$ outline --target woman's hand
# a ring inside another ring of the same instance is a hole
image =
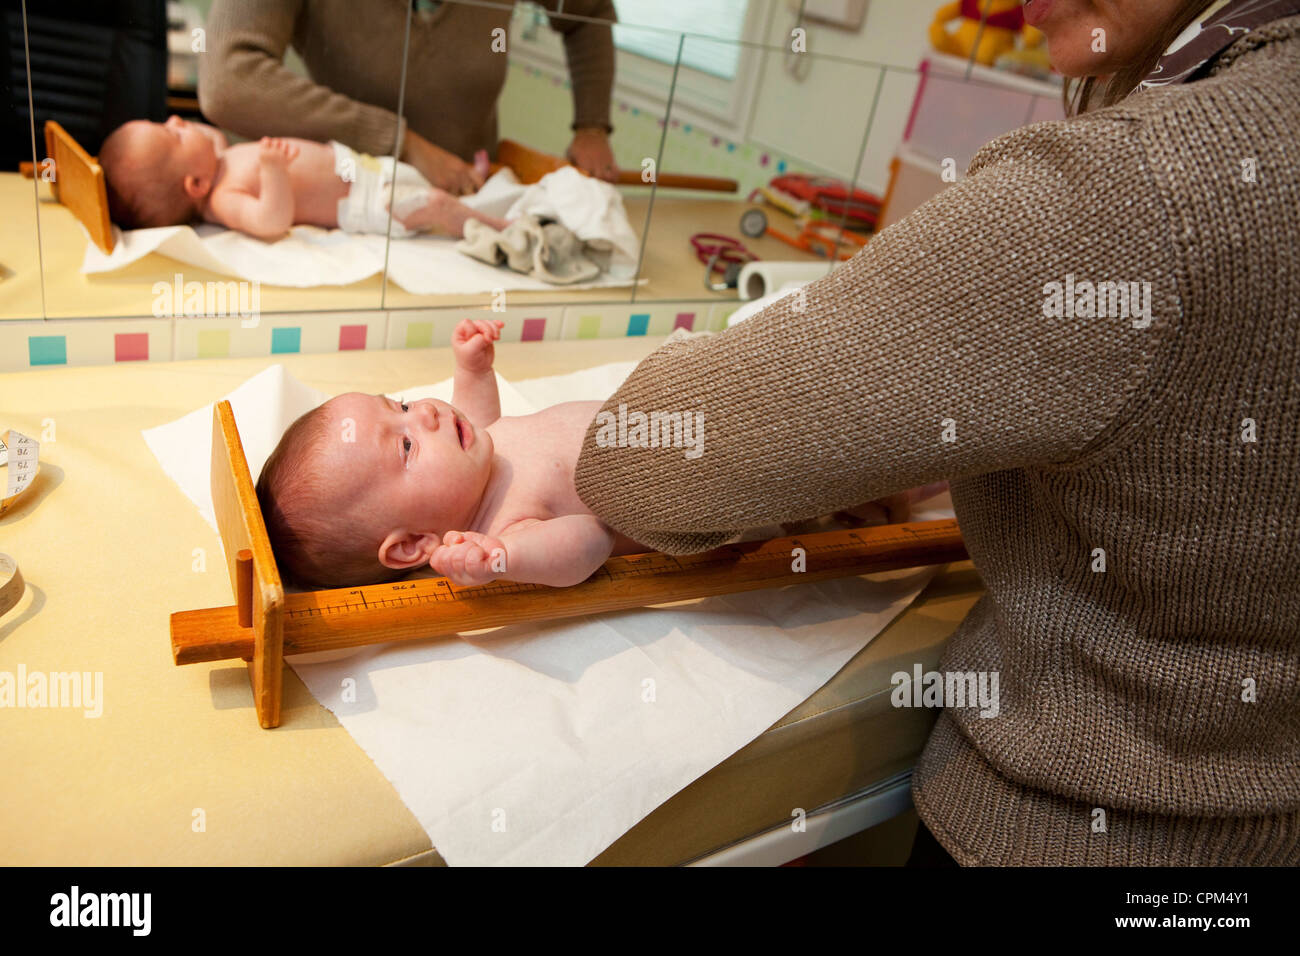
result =
[[[483,185],[484,179],[477,170],[453,154],[435,145],[408,128],[405,135],[400,160],[414,166],[431,184],[456,196],[472,194]]]
[[[605,129],[601,128],[579,128],[575,133],[573,140],[566,153],[566,158],[581,170],[594,177],[612,182],[616,180],[618,171]]]
[[[444,535],[443,544],[433,551],[430,560],[430,567],[459,586],[473,586],[489,583],[506,573],[506,550],[504,544],[497,538],[474,532],[449,531]]]
[[[492,369],[494,361],[494,349],[493,342],[499,339],[504,320],[479,320],[465,319],[455,327],[452,338],[452,349],[458,368],[472,372],[486,372]]]

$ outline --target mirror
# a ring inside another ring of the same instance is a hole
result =
[[[354,41],[355,23],[296,22],[277,7],[209,0],[168,3],[139,1],[108,4],[72,1],[28,19],[33,38],[33,73],[38,133],[53,119],[103,167],[110,216],[118,228],[109,242],[98,242],[73,198],[72,169],[60,181],[60,201],[43,194],[39,207],[46,313],[49,318],[100,316],[176,319],[169,357],[186,358],[382,347],[384,326],[381,308],[386,242],[384,234],[348,236],[332,230],[344,184],[337,172],[342,152],[329,144],[332,137],[347,138],[359,154],[392,154],[398,138],[396,110],[406,23],[402,9],[377,49],[363,54]],[[61,54],[43,62],[37,57],[37,24]],[[377,65],[373,77],[360,80],[362,62]],[[319,313],[306,320],[279,317],[305,311]],[[375,91],[391,85],[388,99]]]
[[[0,321],[42,319],[43,313],[36,207],[37,195],[34,180],[20,175],[20,165],[33,166],[31,115],[28,102],[26,41],[21,0],[0,0],[0,179],[0,217],[6,225],[0,232]],[[23,349],[6,347],[5,361],[0,371],[29,367],[33,361],[40,363],[45,356],[23,354]]]
[[[386,295],[392,347],[447,345],[453,328],[463,317],[485,313],[504,320],[503,341],[595,337],[604,322],[626,325],[647,206],[648,189],[611,186],[560,167],[572,147],[594,173],[597,162],[623,163],[628,153],[618,107],[611,94],[616,56],[611,31],[603,19],[614,7],[606,0],[568,0],[547,5],[519,4],[509,8],[450,2],[412,23],[406,119],[430,139],[472,160],[475,148],[486,148],[492,163],[489,180],[480,195],[469,201],[476,221],[466,226],[464,243],[429,238],[392,246]],[[446,110],[418,111],[418,76],[437,77],[436,40],[443,31],[470,38],[459,50],[461,72],[470,78],[463,95],[477,104],[462,120],[462,126],[484,114],[478,139],[458,143],[444,126]],[[422,247],[443,246],[443,265],[416,275],[406,260]],[[666,74],[656,93],[665,100],[671,83]]]

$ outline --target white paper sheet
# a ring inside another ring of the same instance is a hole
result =
[[[288,235],[272,243],[212,224],[121,231],[114,227],[115,250],[107,255],[88,240],[81,272],[89,274],[113,272],[153,252],[220,274],[285,287],[348,285],[384,271],[386,237],[295,225]],[[506,169],[499,172],[466,204],[511,219],[525,212],[548,212],[583,239],[604,238],[614,243],[617,251],[609,273],[592,282],[565,286],[570,289],[630,286],[635,272],[638,244],[616,189],[566,167],[529,186],[520,186]],[[388,251],[388,277],[411,294],[471,294],[505,290],[548,290],[556,287],[502,267],[494,267],[455,251],[456,238],[422,235],[393,241]]]
[[[910,602],[934,575],[931,568],[713,598],[670,608],[642,609],[410,643],[385,645],[291,659],[290,664],[321,704],[331,710],[394,786],[448,864],[580,865],[588,862],[663,802],[752,740],[824,684]],[[230,394],[254,476],[288,423],[323,398],[274,365]],[[144,434],[161,465],[212,522],[207,470],[211,406]],[[630,362],[520,384],[516,390],[501,380],[503,414],[519,414],[556,401],[607,397],[636,365]],[[450,397],[451,381],[400,393],[408,397]]]

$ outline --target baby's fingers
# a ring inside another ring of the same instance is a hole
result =
[[[450,549],[446,547],[439,547],[433,551],[430,557],[429,566],[433,571],[445,577],[449,576],[449,567],[448,560]]]
[[[475,326],[478,332],[484,336],[489,341],[500,338],[501,327],[504,323],[499,320],[475,320]]]
[[[480,579],[491,570],[488,565],[488,557],[483,548],[476,544],[469,544],[463,549],[462,558],[462,567],[466,576],[475,579]]]

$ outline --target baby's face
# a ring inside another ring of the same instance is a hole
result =
[[[220,131],[208,125],[190,122],[173,115],[164,124],[141,120],[126,123],[131,151],[159,163],[165,162],[173,175],[188,177],[211,184],[216,172],[219,156],[227,147],[227,141]]]
[[[405,532],[440,535],[450,530],[469,530],[491,473],[494,445],[486,429],[477,428],[450,404],[432,398],[403,404],[380,395],[349,393],[326,402],[334,438],[326,444],[325,475],[336,484],[340,501],[349,503],[339,515],[378,522],[378,533]]]

